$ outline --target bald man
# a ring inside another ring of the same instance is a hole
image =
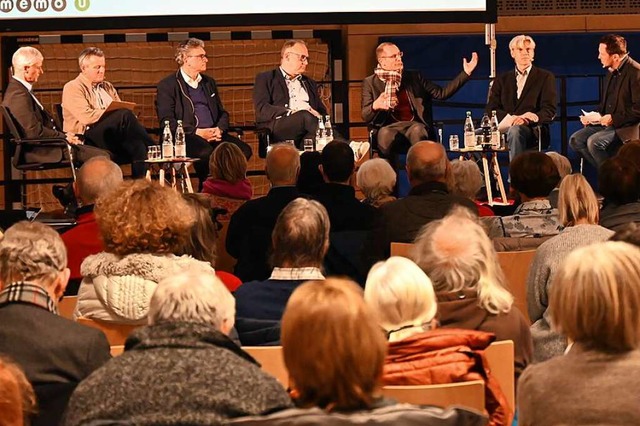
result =
[[[275,144],[266,157],[266,174],[271,184],[271,188],[266,196],[249,201],[244,204],[232,215],[229,225],[226,241],[226,248],[228,253],[237,259],[234,273],[244,282],[256,280],[265,280],[270,276],[271,270],[268,261],[271,248],[271,234],[275,226],[278,216],[288,203],[300,196],[296,187],[296,183],[300,169],[300,156],[296,148],[288,144]]]
[[[380,208],[376,230],[373,234],[374,241],[371,246],[370,261],[376,261],[390,257],[390,242],[412,242],[422,227],[433,220],[442,219],[454,205],[461,205],[470,209],[473,213],[477,215],[477,207],[472,201],[464,197],[449,193],[447,182],[450,175],[450,164],[442,145],[431,141],[421,141],[412,146],[408,151],[406,168],[408,175],[411,189],[407,197],[386,204]]]

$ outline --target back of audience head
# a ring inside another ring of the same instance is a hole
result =
[[[123,176],[122,171],[118,165],[106,157],[101,156],[91,158],[84,163],[77,172],[76,190],[76,194],[84,205],[94,204],[99,197],[111,190],[118,187],[123,181]]]
[[[353,150],[348,144],[338,140],[334,140],[326,145],[323,149],[321,155],[321,172],[326,182],[341,183],[347,183],[354,171],[355,166],[355,162]]]
[[[550,151],[545,153],[552,159],[558,170],[559,175],[561,181],[568,175],[572,174],[572,167],[570,162],[568,158],[554,151]]]
[[[447,183],[450,175],[450,165],[443,146],[435,142],[429,141],[423,141],[415,144],[410,148],[407,154],[407,162],[406,167],[410,183],[412,187],[425,183],[432,182],[436,182]]]
[[[385,338],[373,314],[364,302],[361,289],[354,282],[342,279],[332,278],[323,281],[309,281],[298,287],[290,297],[282,319],[281,337],[285,364],[289,372],[293,391],[299,405],[306,407],[316,406],[331,411],[347,411],[367,408],[371,406],[380,383],[386,352]]]
[[[273,186],[278,186],[295,185],[300,171],[300,155],[296,148],[289,144],[282,143],[280,144],[274,144],[267,155],[265,165],[267,177]]]
[[[233,327],[235,316],[235,300],[221,281],[213,274],[183,272],[166,278],[159,282],[150,302],[148,321],[150,326],[167,323],[195,323],[206,324],[227,335]]]
[[[324,179],[320,171],[319,167],[321,164],[321,153],[316,151],[308,151],[302,153],[300,156],[300,170],[297,181],[296,186],[299,192],[308,195],[316,195],[324,183]]]
[[[36,412],[36,399],[31,385],[23,372],[19,366],[5,357],[0,355],[0,426],[20,426],[29,424],[28,420],[28,416]]]
[[[560,174],[553,160],[547,154],[540,152],[526,152],[515,157],[511,163],[509,170],[511,178],[511,186],[521,194],[529,199],[542,198],[548,197],[550,193],[558,184],[560,180]]]
[[[319,202],[302,198],[297,198],[289,203],[279,215],[272,233],[272,240],[273,250],[271,262],[274,267],[298,268],[303,267],[321,267],[329,245],[330,222],[327,211]]]
[[[169,187],[160,186],[157,182],[149,182],[143,179],[124,182],[116,189],[99,198],[96,204],[95,212],[106,252],[122,256],[134,253],[169,254],[178,252],[184,245],[195,222],[195,214],[179,193]]]
[[[626,242],[640,248],[640,225],[636,223],[632,222],[627,224],[622,227],[611,236],[610,241],[617,241]]]
[[[563,226],[574,226],[580,224],[598,224],[599,218],[599,204],[595,195],[591,187],[583,175],[579,174],[573,174],[565,177],[561,182],[558,203],[559,219]]]
[[[67,266],[67,254],[65,246],[59,234],[50,227],[38,222],[31,222],[23,221],[15,224],[6,231],[3,238],[0,242],[0,283],[2,288],[14,282],[27,282],[38,285],[47,290],[54,302],[57,302],[64,293],[69,277],[70,272]]]
[[[245,179],[248,165],[246,157],[238,146],[228,142],[222,142],[214,150],[210,157],[209,164],[210,172],[213,179],[221,180],[232,184]]]
[[[398,341],[432,327],[437,310],[437,303],[432,283],[428,276],[412,261],[403,257],[390,257],[388,260],[376,263],[368,273],[365,289],[365,300],[367,304],[377,316],[379,324],[387,333],[389,341]]]
[[[368,199],[374,201],[390,196],[392,193],[396,184],[396,173],[386,160],[379,158],[375,158],[364,162],[360,167],[356,175],[356,184]]]
[[[213,268],[216,260],[217,236],[217,229],[211,215],[210,200],[206,195],[194,193],[185,193],[181,195],[195,214],[195,222],[191,229],[190,234],[184,246],[175,254],[184,254],[189,255],[198,260],[209,262]]]
[[[606,160],[599,169],[598,178],[599,191],[604,198],[606,203],[612,203],[616,205],[622,205],[638,201],[640,194],[640,171],[632,162],[619,156],[614,157]]]
[[[415,240],[413,255],[416,264],[429,276],[436,292],[456,292],[464,290],[473,290],[477,292],[480,306],[487,311],[494,314],[509,312],[513,303],[513,296],[504,288],[504,277],[493,244],[484,230],[466,210],[458,207],[443,219],[431,222],[424,226]]]
[[[616,154],[616,156],[627,160],[633,163],[636,167],[640,169],[640,139],[636,139],[625,143],[620,148]]]
[[[571,341],[576,342],[590,348],[610,352],[622,352],[638,349],[640,345],[640,270],[640,251],[637,247],[621,242],[606,242],[579,248],[569,254],[554,277],[550,295],[550,312],[554,326]]]
[[[453,187],[452,192],[464,197],[475,200],[478,193],[482,186],[482,176],[478,165],[473,161],[462,161],[456,160],[451,163],[451,170]]]

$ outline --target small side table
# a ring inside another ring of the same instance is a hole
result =
[[[473,158],[473,154],[480,154],[482,163],[485,182],[485,187],[487,192],[488,202],[489,206],[493,206],[493,195],[490,180],[490,171],[493,173],[497,181],[501,199],[504,204],[507,204],[508,202],[498,161],[498,153],[508,153],[508,149],[489,149],[461,148],[463,149],[449,151],[447,152],[460,153],[460,160],[469,160]]]
[[[193,193],[193,190],[188,169],[190,165],[199,159],[184,157],[186,158],[157,159],[151,160],[144,160],[148,167],[146,174],[146,179],[150,181],[156,176],[161,186],[164,186],[167,181],[173,189],[183,192]]]

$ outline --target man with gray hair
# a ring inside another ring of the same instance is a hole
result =
[[[12,117],[22,138],[56,138],[66,140],[70,145],[74,160],[77,164],[81,164],[90,158],[97,156],[109,156],[108,152],[95,147],[83,145],[80,139],[72,132],[64,133],[55,118],[36,97],[33,91],[33,87],[43,73],[43,65],[44,57],[38,50],[30,46],[26,46],[17,49],[12,58],[12,64],[13,74],[5,91],[2,104]],[[19,162],[55,163],[70,157],[67,147],[41,147],[31,146],[26,148],[22,145],[18,145],[15,155]]]
[[[292,406],[291,401],[284,388],[272,377],[262,371],[253,358],[232,342],[227,336],[234,324],[234,298],[213,274],[197,274],[186,272],[166,278],[160,282],[151,299],[148,320],[150,325],[135,330],[127,339],[125,352],[102,367],[76,389],[67,409],[66,426],[73,426],[104,422],[132,421],[137,424],[220,424],[227,418],[259,414]]]
[[[80,74],[74,79],[65,84],[62,95],[62,101],[65,131],[84,136],[85,143],[110,151],[118,162],[131,162],[132,178],[140,178],[145,176],[146,170],[145,160],[147,153],[147,146],[156,144],[138,120],[135,114],[127,108],[123,108],[107,111],[112,102],[121,100],[114,86],[105,79],[106,62],[104,52],[96,47],[88,47],[81,52],[79,59]]]
[[[235,291],[238,323],[237,327],[242,345],[277,343],[270,337],[280,338],[269,333],[273,326],[278,326],[290,294],[303,282],[309,280],[325,280],[321,268],[329,246],[330,221],[327,211],[319,202],[301,198],[297,198],[289,203],[279,215],[272,234],[272,248],[271,261],[273,269],[269,279],[262,281],[253,281],[244,283]],[[263,330],[258,326],[261,321],[266,326]]]
[[[296,184],[300,168],[300,156],[296,148],[288,144],[275,144],[266,157],[266,174],[271,184],[271,188],[266,196],[248,201],[239,208],[231,217],[227,234],[226,243],[227,252],[238,260],[234,272],[244,282],[255,280],[263,280],[269,277],[271,270],[268,263],[268,258],[271,247],[271,235],[278,216],[288,203],[300,196]]]
[[[374,240],[370,250],[371,257],[369,261],[373,262],[385,259],[390,256],[390,243],[395,242],[412,242],[420,229],[426,224],[434,220],[444,217],[454,205],[461,205],[469,209],[477,216],[477,208],[473,202],[467,198],[457,195],[451,194],[449,185],[450,175],[450,164],[443,146],[435,142],[427,141],[421,141],[411,147],[408,152],[406,168],[411,189],[407,197],[386,204],[380,208],[377,225],[372,234]]]
[[[189,38],[179,44],[176,50],[175,59],[180,67],[176,72],[163,79],[157,86],[157,114],[161,128],[168,120],[173,135],[177,127],[177,120],[182,120],[186,138],[186,150],[188,156],[201,159],[194,166],[201,185],[207,177],[209,172],[209,157],[217,145],[223,142],[229,142],[239,146],[248,160],[252,154],[250,146],[239,139],[229,134],[229,114],[223,107],[217,86],[214,79],[204,74],[207,68],[208,58],[203,40],[195,38]]]
[[[64,293],[70,270],[66,267],[67,254],[62,240],[52,228],[37,222],[19,222],[8,229],[0,243],[0,325],[0,352],[9,356],[20,364],[37,393],[42,419],[56,425],[62,413],[48,411],[56,402],[64,407],[65,400],[76,385],[109,359],[109,345],[103,333],[58,316],[58,302]]]
[[[89,160],[80,168],[77,174],[77,180],[74,184],[74,192],[76,197],[82,205],[76,212],[77,217],[75,226],[61,234],[62,238],[69,254],[68,265],[71,272],[69,285],[67,289],[67,294],[76,294],[81,280],[80,266],[86,257],[104,251],[99,229],[93,210],[96,200],[109,191],[118,187],[123,181],[123,175],[119,166],[105,157],[97,157]]]

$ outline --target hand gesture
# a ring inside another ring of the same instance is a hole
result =
[[[464,72],[468,75],[471,75],[478,63],[478,56],[477,52],[473,52],[471,58],[470,62],[469,60],[468,62],[466,58],[463,58],[463,68]]]
[[[382,92],[378,98],[374,101],[373,105],[373,109],[376,110],[388,110],[394,108],[396,105],[397,101],[391,101],[389,96],[386,92]]]
[[[611,114],[607,114],[603,116],[602,115],[600,122],[601,125],[606,127],[608,126],[612,126],[613,124],[613,120]]]
[[[69,132],[70,133],[66,133],[66,139],[69,144],[75,145],[79,145],[83,144],[81,140],[78,138],[76,134]]]

